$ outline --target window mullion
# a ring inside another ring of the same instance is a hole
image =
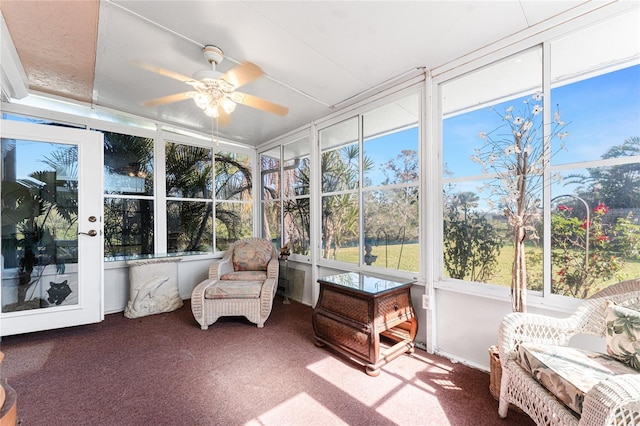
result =
[[[543,139],[544,143],[543,194],[543,296],[551,294],[551,213],[550,209],[551,201],[551,172],[550,168],[551,154],[551,75],[550,50],[550,44],[546,42],[542,46],[542,68],[543,100]]]
[[[155,248],[155,253],[167,253],[167,213],[166,208],[167,204],[166,189],[166,142],[163,132],[159,131],[154,139],[154,178],[155,200],[154,210],[155,212],[155,228],[154,232]]]

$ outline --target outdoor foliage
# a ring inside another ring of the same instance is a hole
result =
[[[322,201],[322,257],[335,259],[340,247],[357,239],[359,231],[359,204],[353,192],[333,195],[323,196]],[[321,163],[322,187],[323,193],[357,189],[359,178],[358,169],[359,149],[357,144],[352,144],[337,150],[322,152]]]
[[[63,274],[66,262],[77,261],[77,251],[72,247],[65,248],[59,240],[75,240],[77,232],[77,214],[78,210],[77,197],[77,152],[75,148],[62,147],[39,160],[49,169],[29,173],[29,179],[2,179],[2,252],[5,268],[17,267],[18,282],[17,302],[11,307],[3,306],[3,311],[39,308],[48,306],[47,301],[37,299],[35,305],[29,303],[33,294],[28,294],[30,289],[34,291],[47,265],[55,264],[58,272]],[[15,155],[17,145],[3,146],[4,156]]]
[[[451,278],[464,279],[475,281],[486,282],[494,275],[498,262],[500,251],[504,244],[502,237],[496,228],[486,218],[473,208],[477,206],[478,197],[469,191],[452,195],[446,203],[445,212],[443,243],[444,266]]]
[[[612,224],[605,221],[609,211],[609,207],[600,202],[591,212],[590,217],[579,218],[572,215],[573,206],[560,205],[552,215],[552,291],[557,294],[581,298],[585,298],[596,290],[599,283],[614,277],[621,281],[624,277],[619,275],[625,265],[625,259],[638,256],[640,245],[640,225],[633,221],[632,215],[619,219]]]

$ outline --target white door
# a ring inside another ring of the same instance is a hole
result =
[[[98,132],[47,125],[1,120],[0,127],[2,154],[0,192],[2,200],[0,217],[2,225],[0,230],[2,257],[0,305],[0,336],[10,335],[103,321],[103,213],[102,190],[103,134]]]

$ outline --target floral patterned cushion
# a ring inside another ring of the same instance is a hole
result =
[[[235,271],[257,270],[266,271],[269,261],[271,260],[273,247],[270,242],[262,240],[254,240],[252,241],[241,241],[236,244],[233,250],[233,265]]]
[[[629,308],[617,305],[611,301],[606,301],[606,341],[608,354],[636,369],[640,371],[640,312]]]
[[[259,281],[218,281],[216,284],[209,287],[205,290],[205,299],[241,299],[252,298],[256,299],[259,298],[263,282]]]
[[[637,372],[628,366],[605,354],[576,348],[552,345],[538,344],[520,344],[518,351],[518,362],[526,370],[551,393],[577,414],[581,414],[585,394],[597,383],[614,375],[623,374],[633,374]]]
[[[238,281],[263,281],[267,279],[267,273],[264,271],[235,271],[237,272],[232,272],[224,274],[220,277],[221,280]]]

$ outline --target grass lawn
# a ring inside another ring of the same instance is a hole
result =
[[[372,250],[372,255],[378,256],[373,266],[391,269],[398,269],[408,271],[418,272],[419,266],[419,244],[412,244],[399,245],[381,246],[374,246]],[[510,246],[505,246],[501,251],[498,261],[498,267],[494,276],[489,282],[498,285],[509,286],[511,282],[511,266],[513,262],[513,248]],[[359,261],[359,249],[355,247],[348,247],[338,250],[336,260],[357,264]],[[628,279],[640,277],[640,260],[631,260],[626,262],[625,267],[621,273],[624,279]],[[602,283],[602,287],[620,281],[614,278]],[[542,264],[536,266],[542,276]],[[541,250],[540,248],[532,247],[527,250]],[[402,258],[398,268],[398,261],[402,251]]]

